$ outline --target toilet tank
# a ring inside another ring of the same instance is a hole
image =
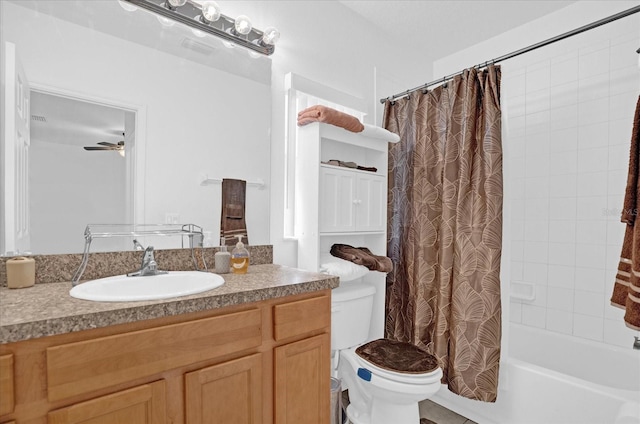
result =
[[[373,286],[365,283],[347,282],[332,291],[331,326],[331,350],[339,350],[355,346],[367,341],[372,314],[373,298],[376,290]]]

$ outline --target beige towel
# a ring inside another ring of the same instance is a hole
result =
[[[299,112],[297,118],[297,123],[299,126],[303,126],[313,122],[321,122],[331,124],[335,126],[341,127],[349,131],[355,132],[359,132],[363,131],[364,127],[362,123],[357,118],[353,116],[325,106],[317,105],[305,109]]]
[[[636,108],[630,149],[629,170],[621,221],[627,224],[622,249],[619,265],[611,301],[612,305],[625,309],[624,321],[628,327],[640,331],[640,222],[637,222],[637,214],[640,206],[638,202],[640,191],[640,181],[639,177],[640,167],[640,96]]]

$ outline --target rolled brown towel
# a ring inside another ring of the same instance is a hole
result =
[[[335,126],[341,127],[349,131],[356,132],[360,132],[364,130],[364,126],[357,118],[353,116],[322,105],[314,105],[299,112],[297,118],[297,123],[299,126],[303,126],[313,122],[321,122],[331,124]]]
[[[330,250],[331,255],[366,267],[370,270],[388,273],[393,269],[393,265],[391,259],[385,256],[380,256],[373,254],[367,247],[357,247],[359,248],[344,244],[333,244]]]

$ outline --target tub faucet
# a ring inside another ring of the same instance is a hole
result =
[[[634,339],[633,349],[640,350],[640,337],[634,336],[635,340]]]
[[[162,274],[166,274],[168,272],[159,270],[156,262],[154,256],[154,250],[153,246],[148,246],[144,251],[141,266],[139,271],[127,274],[129,276],[149,276]]]

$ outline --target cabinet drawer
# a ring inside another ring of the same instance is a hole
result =
[[[14,382],[13,355],[11,354],[0,356],[0,416],[13,412],[14,406]]]
[[[47,370],[48,400],[54,401],[127,382],[173,369],[261,345],[262,318],[258,308],[245,311],[106,337],[47,348],[46,352]]]
[[[321,330],[330,327],[330,296],[327,295],[319,297],[297,301],[274,306],[274,340],[280,340],[285,339],[290,337],[301,336],[317,330]]]

